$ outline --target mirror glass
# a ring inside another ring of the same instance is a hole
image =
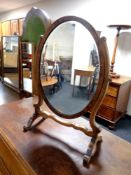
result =
[[[19,41],[19,37],[17,36],[3,36],[3,71],[4,81],[13,86],[18,88],[19,86],[19,82],[18,65],[18,58],[19,54],[18,49]]]
[[[94,39],[91,34],[81,23],[74,21],[69,21],[61,24],[56,27],[51,33],[47,39],[42,50],[40,68],[41,83],[43,91],[45,97],[48,101],[50,105],[58,111],[63,114],[70,115],[78,113],[84,109],[88,105],[92,98],[96,90],[98,83],[100,67],[98,50]]]
[[[33,44],[29,42],[21,42],[21,48],[22,64],[23,78],[22,82],[23,80],[23,89],[28,92],[31,93],[32,93],[32,58],[34,53],[33,52]]]

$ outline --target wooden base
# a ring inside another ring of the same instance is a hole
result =
[[[14,175],[25,175],[29,174],[32,175],[31,169],[38,175],[46,174],[51,175],[72,174],[79,175],[109,175],[113,174],[118,175],[124,175],[122,174],[130,175],[131,171],[131,165],[130,167],[131,157],[131,144],[103,129],[101,135],[103,140],[102,144],[97,143],[99,150],[95,153],[90,162],[90,166],[83,166],[83,157],[87,149],[87,145],[90,144],[90,139],[86,135],[79,131],[72,128],[67,127],[60,125],[52,120],[48,119],[43,122],[37,127],[26,133],[22,131],[24,125],[26,124],[30,117],[34,112],[33,104],[35,99],[31,98],[28,98],[19,101],[0,106],[0,127],[6,137],[8,137],[9,142],[3,142],[8,146],[0,145],[0,158],[3,154],[3,159],[8,161],[8,170],[13,169]],[[81,118],[77,118],[77,122],[84,125],[88,125],[87,119]],[[6,152],[6,147],[12,149],[12,156],[16,158],[11,159],[7,151]],[[46,105],[44,105],[44,109],[48,109]],[[26,169],[28,173],[22,170]],[[1,142],[1,136],[0,139]]]
[[[27,124],[28,125],[23,127],[23,131],[26,132],[30,130],[35,128],[44,121],[44,120],[49,118],[65,126],[71,127],[73,128],[81,131],[88,136],[92,137],[91,138],[91,140],[88,146],[87,151],[84,155],[84,161],[83,159],[84,164],[86,164],[88,166],[91,160],[91,159],[94,155],[97,150],[97,143],[102,141],[102,140],[101,136],[98,136],[98,134],[96,134],[93,136],[90,135],[94,134],[92,130],[90,128],[90,130],[86,127],[78,124],[78,123],[68,121],[68,122],[46,111],[45,112],[40,111],[38,112],[36,107],[36,112],[34,113],[32,117],[30,117],[27,123]],[[38,118],[40,118],[41,116],[41,119]],[[38,119],[39,119],[38,121],[37,119]],[[37,121],[36,123],[36,119]]]
[[[96,136],[98,137],[92,137],[90,143],[89,143],[87,151],[85,155],[84,156],[84,160],[83,161],[84,165],[87,165],[88,166],[91,160],[91,159],[95,154],[97,150],[97,146],[99,145],[96,145],[102,141],[102,137],[100,136]]]

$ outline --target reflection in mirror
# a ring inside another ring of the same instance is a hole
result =
[[[61,24],[57,27],[53,31],[49,36],[43,48],[41,59],[40,69],[41,79],[41,83],[43,88],[43,92],[51,106],[60,112],[64,114],[71,115],[77,113],[81,111],[88,105],[92,98],[96,90],[98,82],[99,76],[99,57],[98,52],[95,41],[89,31],[81,24],[77,22],[73,21],[69,21]]]
[[[22,78],[23,84],[23,90],[27,91],[28,92],[32,93],[32,62],[34,54],[34,47],[33,43],[29,42],[23,42],[22,40],[21,45],[21,50],[22,64],[22,68],[23,80]]]
[[[19,42],[19,37],[17,36],[3,36],[3,70],[4,82],[5,82],[17,88],[19,88],[19,82],[18,65],[18,58],[19,54],[18,50]]]

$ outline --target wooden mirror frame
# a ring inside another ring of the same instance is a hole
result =
[[[2,42],[1,40],[2,44],[2,47],[1,45],[2,49],[1,48],[2,52],[2,55],[1,53],[2,57],[2,82],[6,85],[11,88],[15,91],[19,93],[21,92],[22,83],[21,80],[21,75],[22,77],[21,72],[21,66],[20,51],[20,47],[21,37],[17,35],[10,35],[8,36],[2,36]],[[3,37],[18,37],[18,52],[17,61],[17,65],[18,79],[18,86],[17,87],[4,80],[4,60],[3,45]]]
[[[38,103],[34,105],[35,111],[33,115],[29,120],[26,127],[25,125],[24,127],[24,131],[27,131],[35,127],[46,119],[50,118],[61,124],[65,126],[72,127],[78,130],[80,130],[88,136],[92,137],[87,150],[87,152],[84,156],[84,161],[88,164],[91,158],[94,154],[96,150],[96,145],[98,141],[101,141],[101,137],[97,135],[100,133],[100,128],[96,125],[95,121],[95,117],[98,110],[105,95],[109,80],[109,60],[108,51],[106,43],[106,39],[104,37],[100,38],[97,33],[95,29],[85,20],[81,18],[74,16],[66,16],[60,18],[53,23],[49,28],[45,35],[41,37],[39,44],[36,51],[36,58],[37,62],[35,67],[34,70],[36,72],[35,76],[36,75],[35,79],[37,84],[38,84],[37,88],[38,96]],[[96,43],[98,50],[100,65],[99,81],[98,84],[95,94],[88,105],[81,111],[77,113],[72,115],[68,115],[60,113],[60,112],[52,107],[43,93],[40,76],[40,70],[41,54],[45,43],[47,39],[53,30],[58,26],[63,23],[70,21],[75,21],[83,25],[91,34]],[[84,126],[81,126],[73,122],[73,123],[62,120],[60,117],[68,119],[76,118],[79,117],[88,112],[90,113],[89,121],[91,128],[92,129],[88,129]],[[41,110],[42,103],[43,105],[43,100],[44,100],[49,108],[50,110],[54,112],[49,113],[49,112],[42,109]],[[34,122],[38,117],[42,117],[43,118],[38,121],[38,123],[33,124]]]

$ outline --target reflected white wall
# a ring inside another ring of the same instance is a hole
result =
[[[60,61],[60,58],[68,59],[72,59],[73,55],[73,51],[74,37],[74,27],[69,21],[58,26],[57,27],[50,35],[47,40],[45,45],[47,45],[46,53],[45,58],[49,60],[58,61]],[[44,49],[43,52],[44,54]]]
[[[94,45],[94,40],[91,35],[86,28],[82,25],[78,23],[76,23],[75,26],[74,44],[73,54],[72,71],[71,80],[71,84],[73,84],[74,76],[74,69],[85,70],[87,70],[90,63],[90,54],[92,49],[93,51]],[[79,85],[79,81],[80,77],[76,77],[76,80],[75,85]]]

